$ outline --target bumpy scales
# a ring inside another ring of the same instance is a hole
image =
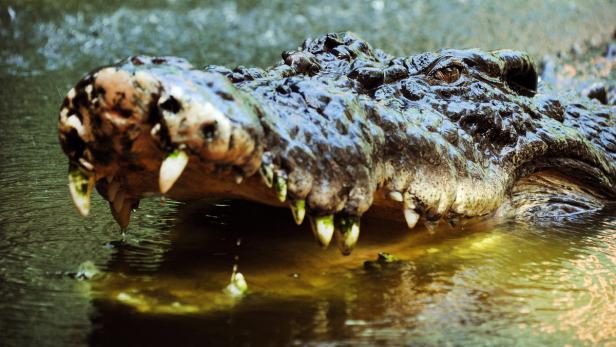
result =
[[[325,247],[333,237],[344,255],[350,253],[359,236],[360,217],[369,210],[380,217],[405,219],[411,229],[419,220],[430,225],[442,218],[452,221],[490,214],[556,216],[601,208],[606,201],[616,199],[616,131],[614,108],[587,99],[569,104],[559,97],[537,94],[537,72],[527,54],[511,51],[447,50],[393,58],[347,32],[307,40],[296,50],[282,53],[283,60],[269,69],[210,66],[200,69],[179,58],[135,56],[87,74],[68,94],[61,108],[59,123],[61,144],[71,163],[71,191],[81,213],[88,214],[90,181],[95,181],[98,192],[109,201],[115,218],[125,228],[131,211],[142,197],[159,192],[177,199],[196,199],[211,195],[247,199],[278,206],[289,206],[298,225],[308,215],[319,243]],[[580,189],[565,189],[569,184]]]

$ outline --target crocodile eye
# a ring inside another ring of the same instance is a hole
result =
[[[461,72],[459,67],[455,66],[449,66],[437,70],[433,73],[433,77],[438,80],[440,80],[447,83],[452,83],[456,81],[460,78]]]

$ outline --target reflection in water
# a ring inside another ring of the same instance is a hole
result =
[[[577,341],[587,343],[597,343],[616,338],[615,326],[608,317],[614,314],[614,252],[603,248],[616,241],[611,231],[616,220],[608,216],[595,216],[595,232],[581,232],[578,224],[561,225],[558,229],[532,227],[513,223],[502,225],[480,225],[468,230],[440,230],[431,236],[425,229],[409,233],[402,226],[393,224],[384,229],[382,221],[367,221],[363,227],[362,241],[351,257],[342,257],[335,251],[320,251],[307,229],[295,227],[288,212],[233,201],[229,206],[193,205],[184,210],[170,236],[171,242],[155,273],[126,275],[118,272],[109,273],[105,279],[93,283],[96,311],[91,342],[131,341],[152,344],[181,340],[186,342],[196,340],[217,343],[300,343],[324,341],[350,342],[401,341],[440,345],[490,342],[496,345]],[[223,291],[237,254],[251,291],[240,300],[226,296]],[[396,254],[401,259],[378,267],[362,267],[362,261],[370,259],[383,250]],[[113,257],[117,267],[134,268],[134,262]],[[168,331],[183,331],[180,335],[169,336]],[[235,241],[242,238],[242,247],[238,250]],[[135,331],[148,332],[146,337]]]

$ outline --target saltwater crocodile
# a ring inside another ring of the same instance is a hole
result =
[[[282,53],[282,61],[268,69],[238,67],[233,70],[218,65],[197,69],[181,58],[134,56],[86,74],[69,92],[62,105],[59,120],[60,142],[69,159],[69,185],[75,205],[84,216],[88,213],[93,185],[109,203],[114,217],[121,227],[126,229],[131,212],[143,197],[159,193],[175,199],[196,199],[212,196],[246,199],[272,205],[289,206],[298,225],[308,215],[318,242],[326,247],[334,235],[343,254],[348,254],[358,239],[360,217],[367,212],[384,218],[404,218],[410,229],[420,220],[431,226],[443,219],[453,224],[461,220],[492,215],[539,220],[567,217],[600,209],[616,198],[616,129],[614,107],[587,99],[570,102],[560,97],[537,94],[538,71],[528,55],[517,51],[444,50],[397,58],[373,48],[352,33],[334,33],[307,40],[296,50]]]

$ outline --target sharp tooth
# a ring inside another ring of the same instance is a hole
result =
[[[337,219],[336,231],[336,235],[337,245],[340,251],[344,255],[350,255],[357,242],[359,235],[360,229],[359,222],[359,218],[345,217]]]
[[[75,165],[69,165],[69,173],[68,177],[69,181],[69,190],[74,204],[82,216],[86,216],[89,214],[91,194],[95,181],[94,175],[85,175],[80,168]]]
[[[243,181],[243,176],[240,174],[236,174],[235,176],[235,180],[236,184],[241,184]]]
[[[268,188],[271,188],[273,185],[274,174],[273,169],[273,165],[269,164],[264,164],[260,167],[259,171],[264,182]]]
[[[92,164],[83,158],[79,158],[79,161],[81,165],[85,168],[90,171],[93,171],[94,167],[93,164]]]
[[[297,200],[291,203],[290,206],[293,216],[294,219],[297,225],[301,225],[305,216],[305,200],[301,199],[303,200]]]
[[[156,123],[151,129],[150,134],[153,136],[155,136],[159,133],[161,128],[161,124],[160,123]]]
[[[286,176],[287,175],[282,172],[278,172],[275,178],[274,187],[277,193],[278,199],[282,202],[286,201],[287,193],[287,185]]]
[[[409,229],[413,229],[417,223],[419,218],[419,214],[412,209],[408,208],[404,208],[404,215],[407,225]]]
[[[334,215],[328,215],[319,217],[311,218],[311,225],[316,238],[318,242],[322,247],[326,248],[330,243],[334,233]]]
[[[116,197],[120,187],[120,183],[116,181],[111,181],[108,185],[107,193],[108,201],[112,202],[114,201]]]
[[[110,202],[110,207],[114,218],[120,227],[121,229],[125,229],[129,226],[130,218],[133,208],[137,202],[130,199],[126,199],[122,205],[120,210],[116,210],[116,205]]]
[[[165,194],[173,185],[177,180],[180,176],[184,170],[187,164],[189,159],[187,153],[182,150],[176,150],[168,156],[163,162],[160,169],[159,178],[159,185],[161,193]]]
[[[389,199],[399,202],[403,202],[403,197],[402,193],[401,193],[397,191],[392,191],[388,193],[388,195]]]

